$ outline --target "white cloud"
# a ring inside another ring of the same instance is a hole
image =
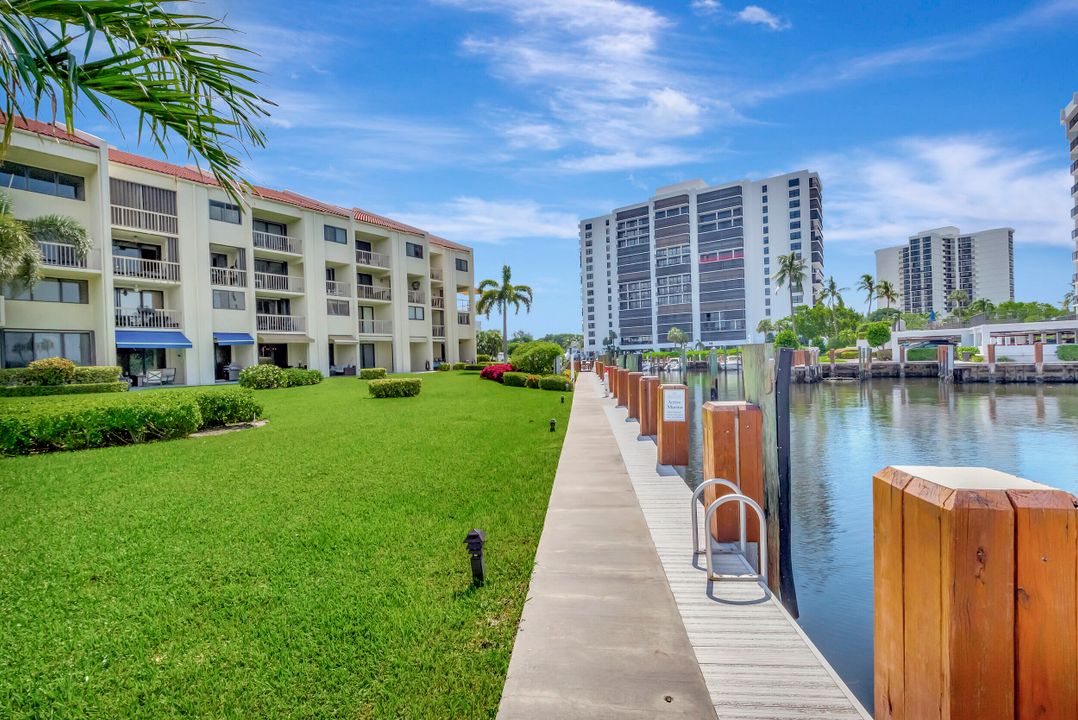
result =
[[[545,238],[574,239],[578,237],[578,217],[572,213],[550,209],[532,200],[490,200],[474,197],[458,197],[449,202],[414,212],[401,211],[391,214],[394,218],[458,242],[498,244],[510,239]]]
[[[723,9],[721,3],[716,0],[692,0],[691,7],[694,12],[703,15],[711,15],[719,13]]]
[[[643,151],[623,150],[564,158],[558,162],[558,167],[565,171],[586,173],[591,172],[608,172],[671,166],[700,161],[706,154],[702,151],[690,151],[671,146],[656,146]]]
[[[765,25],[772,30],[779,31],[787,29],[792,26],[788,21],[775,15],[769,11],[761,7],[754,5],[748,5],[737,14],[737,18],[742,22],[753,24],[760,24]]]
[[[1071,179],[1054,154],[1022,151],[1007,146],[994,136],[907,137],[879,146],[855,149],[848,154],[819,156],[808,160],[806,166],[820,172],[824,193],[824,234],[827,242],[861,243],[865,250],[902,243],[910,235],[924,229],[952,225],[970,231],[999,227],[1014,227],[1016,243],[1037,243],[1071,247],[1068,190]]]

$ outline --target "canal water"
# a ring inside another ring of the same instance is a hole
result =
[[[871,476],[886,465],[945,465],[990,467],[1078,494],[1078,385],[950,385],[931,380],[878,380],[791,386],[791,461],[793,565],[802,627],[870,713],[873,705],[873,552]],[[692,413],[690,465],[687,480],[693,487],[701,477],[700,405],[710,399],[711,375],[691,372],[686,374]],[[736,372],[717,375],[718,400],[741,400],[744,390]],[[677,377],[663,376],[666,382],[678,382]]]

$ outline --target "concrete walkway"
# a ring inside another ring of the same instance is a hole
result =
[[[501,720],[596,718],[716,718],[714,707],[604,409],[599,383],[588,374],[579,381],[536,560],[536,564],[512,656],[498,716]]]

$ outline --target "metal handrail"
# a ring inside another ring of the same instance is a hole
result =
[[[725,486],[732,490],[734,494],[741,495],[742,493],[740,486],[734,482],[719,477],[702,482],[694,491],[691,500],[692,544],[694,554],[700,554],[706,551],[707,547],[702,548],[699,541],[698,502],[700,496],[706,488],[717,485]],[[746,514],[743,505],[740,505],[741,553],[747,552],[746,537]],[[705,527],[705,538],[710,535]]]
[[[758,558],[759,568],[756,576],[766,585],[767,579],[767,541],[766,522],[763,510],[753,499],[741,494],[728,494],[718,498],[709,505],[705,512],[704,522],[706,526],[710,527],[711,520],[716,510],[724,504],[730,502],[738,502],[741,506],[748,505],[754,510],[758,517],[759,526]],[[719,579],[714,572],[714,549],[709,547],[705,554],[707,570],[709,580]],[[740,538],[742,546],[746,546],[747,540],[744,526]]]

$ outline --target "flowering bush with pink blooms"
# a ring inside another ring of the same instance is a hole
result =
[[[503,376],[505,372],[509,372],[513,370],[513,366],[507,363],[489,365],[481,370],[480,375],[481,378],[495,381],[501,383],[503,382]]]

